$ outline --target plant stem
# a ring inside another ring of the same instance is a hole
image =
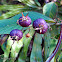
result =
[[[62,23],[61,25],[60,36],[58,40],[58,42],[53,52],[47,59],[45,62],[50,62],[57,52],[61,43],[62,37]]]

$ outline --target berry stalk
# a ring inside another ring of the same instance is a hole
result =
[[[58,42],[53,52],[48,58],[45,62],[50,62],[57,52],[61,43],[62,37],[62,25],[61,23],[60,35],[59,40],[58,38]]]

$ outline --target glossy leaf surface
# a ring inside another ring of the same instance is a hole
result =
[[[23,15],[21,14],[19,14],[9,19],[6,19],[0,20],[0,34],[9,34],[11,30],[16,29],[22,30],[21,29],[23,28],[20,26],[16,24],[18,23],[16,23],[18,19]],[[24,12],[25,17],[26,16],[28,12],[29,14],[28,15],[31,19],[33,24],[33,21],[39,18],[42,18],[48,22],[54,22],[54,20],[45,16],[40,13],[31,11],[27,12]],[[16,26],[16,27],[15,28],[15,26]]]
[[[54,2],[50,2],[50,3],[45,4],[43,8],[43,14],[51,18],[54,18],[56,15],[58,10],[57,6]]]
[[[34,41],[32,50],[30,58],[30,62],[43,62],[42,55],[42,49],[41,51],[42,47],[41,49],[42,37],[42,35],[37,33],[36,33]]]
[[[29,30],[25,32],[27,33],[24,34],[24,39],[23,40],[24,46],[21,52],[20,53],[19,59],[18,60],[19,62],[24,61],[26,61],[27,57],[28,48],[33,35],[34,35],[34,29],[32,27],[29,32]],[[28,38],[25,36],[28,32],[30,35],[30,37]]]

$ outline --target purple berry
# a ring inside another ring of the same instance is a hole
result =
[[[33,22],[33,27],[36,31],[38,33],[42,34],[46,33],[48,28],[47,24],[45,20],[41,18],[37,19]]]
[[[15,38],[18,42],[23,36],[23,34],[21,30],[15,29],[10,32],[10,36],[13,38],[11,39]]]
[[[31,19],[28,15],[28,13],[25,17],[22,12],[22,15],[17,22],[17,23],[23,27],[28,27],[31,23]]]

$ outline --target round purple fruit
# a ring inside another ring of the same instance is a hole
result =
[[[38,33],[42,34],[46,33],[48,28],[47,24],[45,20],[41,18],[37,19],[33,22],[33,27],[36,31]]]
[[[16,40],[19,41],[23,36],[23,34],[21,30],[15,29],[10,32],[10,37],[11,35],[12,40]]]
[[[28,13],[25,17],[22,12],[22,16],[18,19],[20,20],[17,20],[17,22],[20,26],[24,27],[28,27],[31,23],[31,19],[28,15]]]

